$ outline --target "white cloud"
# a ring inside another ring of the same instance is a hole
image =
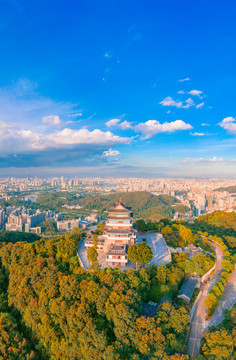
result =
[[[81,111],[80,113],[70,114],[66,115],[69,117],[73,117],[82,116],[82,115]]]
[[[166,122],[162,124],[159,121],[155,120],[148,120],[148,121],[144,123],[140,123],[133,128],[137,132],[141,132],[142,134],[142,138],[144,139],[148,139],[155,135],[159,133],[168,132],[173,132],[183,130],[188,130],[193,128],[190,124],[186,124],[185,122],[181,120],[177,120],[172,122]]]
[[[192,99],[190,98],[189,98],[185,101],[186,103],[187,104],[182,107],[184,108],[190,108],[190,107],[195,105]]]
[[[69,128],[65,128],[59,131],[55,131],[49,134],[37,133],[31,130],[22,128],[18,128],[13,124],[8,124],[0,121],[0,135],[1,139],[0,146],[1,153],[12,153],[27,152],[31,150],[41,150],[53,148],[75,147],[81,145],[100,145],[102,146],[119,144],[124,143],[129,143],[131,139],[126,137],[120,137],[108,131],[105,132],[98,129],[91,131],[84,129],[74,130]]]
[[[110,120],[105,123],[107,127],[117,126],[122,129],[125,130],[125,129],[129,129],[133,128],[132,123],[133,122],[129,122],[125,120],[126,121],[120,122],[122,120],[118,119],[112,119]]]
[[[58,126],[62,124],[62,122],[60,118],[58,117],[60,116],[50,115],[48,116],[46,116],[42,118],[43,123],[45,123],[51,125]]]
[[[187,77],[188,78],[181,79],[177,82],[180,82],[181,83],[186,81],[190,81],[191,79]]]
[[[87,129],[73,130],[69,128],[64,129],[53,133],[48,136],[48,145],[54,144],[54,146],[61,145],[70,145],[89,144],[100,145],[113,144],[126,143],[130,142],[130,138],[123,138],[115,135],[109,131],[104,132],[98,129],[91,131]]]
[[[103,152],[103,157],[110,157],[117,156],[121,153],[120,152],[116,150],[112,150],[111,148],[108,150]]]
[[[180,100],[174,101],[172,97],[167,97],[158,104],[161,104],[163,106],[175,107],[178,108],[187,109],[195,105],[192,99],[190,98],[189,98],[183,102],[184,101],[178,101]]]
[[[122,120],[118,119],[114,118],[116,119],[112,119],[108,121],[105,123],[107,127],[109,127],[117,125],[117,124]]]
[[[187,93],[194,96],[197,96],[201,98],[202,98],[203,92],[199,90],[192,90]]]
[[[0,119],[7,123],[18,123],[22,127],[26,126],[37,128],[42,125],[42,119],[52,114],[59,114],[62,116],[73,113],[78,112],[77,104],[73,104],[51,99],[40,94],[36,84],[27,79],[19,79],[17,82],[7,87],[0,87]]]
[[[129,122],[125,120],[124,122],[123,120],[123,122],[119,124],[119,127],[124,130],[125,129],[131,129],[133,127],[131,122]]]
[[[207,134],[203,133],[195,132],[196,133],[191,133],[192,136],[204,136]]]
[[[204,123],[202,123],[201,126],[210,126],[210,124]]]
[[[178,91],[178,94],[184,94],[186,93],[182,90]]]
[[[198,109],[204,106],[204,102],[203,102],[199,104],[195,104],[191,97],[184,101],[178,101],[180,100],[175,101],[172,97],[166,97],[166,98],[162,100],[159,104],[160,104],[163,106],[175,107],[177,108],[188,109],[191,107],[195,107]],[[183,91],[179,91],[178,94],[184,94],[184,92]],[[190,94],[191,92],[191,91],[187,93]],[[196,91],[198,90],[194,90],[192,91]],[[194,95],[193,93],[192,95]]]
[[[236,133],[236,119],[232,117],[227,117],[223,119],[219,124],[220,126],[226,130],[227,130],[228,133]]]
[[[166,98],[162,100],[159,104],[161,104],[163,106],[170,106],[180,108],[184,107],[183,106],[183,102],[181,101],[176,101],[171,98],[173,97],[166,97]]]
[[[188,157],[182,160],[183,163],[190,163],[188,162],[197,163],[217,163],[222,162],[225,160],[222,158],[218,158],[214,156],[214,157],[208,159],[206,158],[192,158]]]
[[[196,106],[197,109],[202,108],[204,106],[204,102],[201,103],[197,105]]]

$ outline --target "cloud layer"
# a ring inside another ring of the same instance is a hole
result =
[[[117,150],[114,150],[110,148],[109,150],[103,152],[103,157],[112,157],[117,156],[121,153]]]
[[[236,119],[232,117],[227,117],[223,119],[219,124],[223,129],[227,130],[227,132],[232,134],[236,133]]]
[[[192,125],[188,124],[181,120],[176,120],[172,122],[165,122],[161,124],[159,121],[155,120],[149,120],[145,122],[138,123],[137,125],[133,125],[133,123],[126,121],[122,121],[124,122],[116,121],[119,119],[112,119],[105,124],[109,127],[114,126],[116,126],[124,130],[125,129],[131,129],[135,132],[137,133],[141,133],[142,135],[141,139],[148,139],[160,133],[167,133],[174,132],[182,130],[188,130],[192,129]]]
[[[192,158],[188,157],[182,160],[183,163],[190,163],[188,162],[193,163],[217,163],[222,162],[225,160],[222,158],[218,158],[214,156],[214,157],[207,159],[209,158]]]
[[[135,127],[135,131],[140,132],[141,132],[144,139],[148,139],[155,135],[159,133],[169,132],[173,132],[183,130],[188,130],[192,129],[192,125],[188,124],[181,120],[177,120],[172,122],[164,122],[162,125],[159,121],[155,120],[148,120],[148,121],[144,123],[140,123],[136,126]]]
[[[166,98],[162,100],[159,104],[166,107],[173,107],[181,109],[188,109],[191,107],[201,108],[204,104],[204,102],[203,102],[199,104],[195,104],[191,97],[189,98],[184,101],[180,101],[180,100],[175,101],[172,97],[166,97]],[[184,92],[180,90],[178,93],[179,94],[184,94]],[[193,92],[198,91],[196,90],[192,90]],[[196,93],[195,93],[191,95],[197,95]],[[191,91],[187,93],[190,94],[191,94]]]
[[[34,150],[43,150],[47,149],[81,145],[104,145],[102,146],[117,144],[126,144],[130,142],[130,139],[126,137],[120,137],[108,131],[102,131],[98,129],[91,131],[85,128],[77,130],[74,130],[69,128],[65,128],[59,131],[55,131],[48,134],[42,133],[37,133],[31,130],[20,128],[14,125],[11,125],[4,122],[0,122],[0,135],[1,137],[0,148],[2,152],[14,152]]]

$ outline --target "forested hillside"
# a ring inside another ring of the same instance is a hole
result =
[[[213,266],[214,261],[211,256],[202,254],[188,258],[187,253],[174,254],[172,262],[167,265],[147,267],[137,271],[131,269],[123,272],[118,269],[110,269],[84,271],[79,264],[76,249],[82,236],[80,229],[74,229],[71,233],[52,239],[43,238],[39,240],[32,238],[27,241],[19,236],[19,242],[15,242],[17,234],[12,242],[0,241],[0,359],[18,360],[96,360],[144,360],[148,359],[177,360],[188,360],[186,343],[191,307],[176,297],[186,275],[195,272],[201,276]],[[156,318],[141,316],[142,303],[149,300],[158,301],[167,295],[173,299],[173,305],[166,303],[159,307]],[[169,227],[162,222],[156,224],[165,232],[176,225],[169,222]],[[184,236],[188,234],[180,232]]]
[[[236,212],[216,211],[210,214],[201,216],[195,220],[194,224],[191,226],[194,231],[201,231],[206,232],[211,235],[217,235],[218,237],[222,237],[229,247],[231,249],[236,253]]]
[[[164,360],[171,359],[189,359],[188,355],[179,355],[186,352],[186,339],[189,323],[189,310],[180,304],[175,306],[167,304],[160,307],[156,318],[148,318],[141,316],[142,301],[147,300],[152,286],[157,286],[161,297],[171,285],[177,291],[186,269],[182,258],[172,264],[163,267],[160,274],[155,266],[138,271],[130,270],[124,273],[118,269],[109,269],[93,272],[88,272],[80,268],[76,252],[81,236],[80,230],[76,229],[70,234],[60,236],[56,239],[42,239],[31,243],[23,242],[5,244],[1,242],[0,251],[1,263],[0,274],[0,359],[21,360],[29,359],[60,360],[108,360],[145,359],[155,356]],[[165,280],[162,275],[163,270],[165,274]]]
[[[65,192],[56,193],[46,192],[39,194],[36,206],[45,207],[60,211],[62,205],[66,204],[83,206],[80,212],[89,212],[92,210],[97,210],[100,214],[105,210],[107,210],[121,199],[121,200],[126,206],[131,207],[135,217],[154,220],[159,220],[167,217],[172,218],[174,212],[176,211],[180,211],[184,213],[190,210],[183,206],[179,206],[179,203],[177,199],[173,197],[165,195],[161,195],[157,196],[145,191],[139,191],[141,192],[118,193],[103,195],[90,195],[78,198],[73,194]],[[173,205],[177,206],[176,210]]]
[[[7,242],[15,243],[20,241],[33,242],[40,239],[40,237],[36,234],[32,233],[28,233],[16,231],[5,231],[1,230],[0,233],[0,243],[5,243],[3,242],[9,243]]]
[[[231,186],[227,187],[221,187],[214,190],[215,191],[219,191],[223,192],[226,191],[230,193],[236,193],[236,186]]]
[[[211,359],[222,359],[224,353],[224,358],[229,359],[235,359],[236,352],[236,304],[234,307],[225,311],[225,317],[223,321],[216,327],[212,326],[206,334],[205,334],[202,342],[202,346],[201,350],[205,357]]]

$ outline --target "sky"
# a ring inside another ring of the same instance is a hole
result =
[[[197,1],[181,0],[116,0],[66,0],[37,1],[21,0],[2,0],[0,7],[0,176],[52,176],[65,175],[114,177],[121,176],[162,177],[236,177],[236,63],[236,5],[234,1],[202,0]]]

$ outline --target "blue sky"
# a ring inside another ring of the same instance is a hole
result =
[[[236,47],[236,29],[235,25],[236,7],[234,1],[178,1],[174,0],[138,1],[127,0],[111,1],[107,0],[95,1],[44,1],[3,0],[1,4],[0,21],[0,175],[24,175],[28,174],[47,176],[63,174],[73,175],[130,176],[193,176],[208,177],[215,176],[228,177],[235,176],[236,164],[236,108],[235,101],[236,69],[235,65]]]

